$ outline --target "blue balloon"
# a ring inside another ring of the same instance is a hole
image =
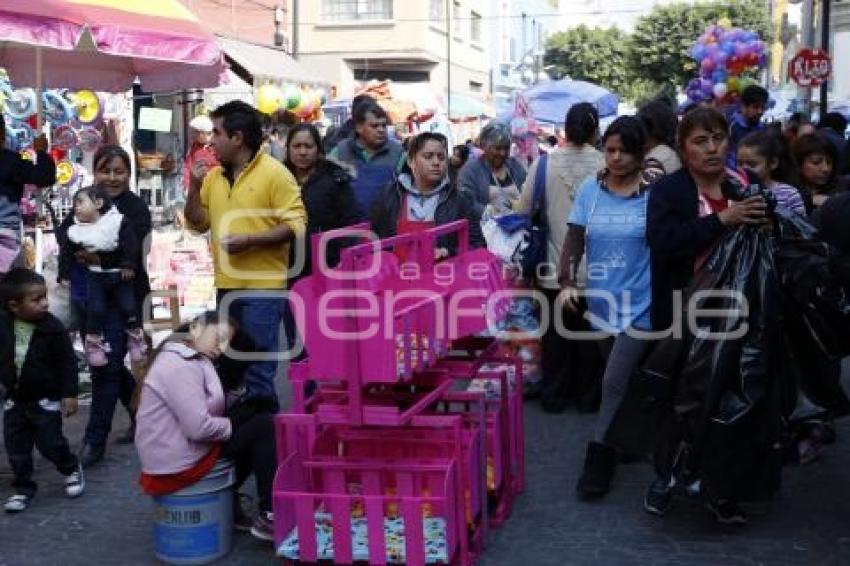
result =
[[[725,82],[728,76],[727,70],[718,68],[718,69],[714,70],[711,76],[712,80],[715,84],[718,83]]]
[[[695,44],[692,49],[691,53],[693,58],[699,63],[706,55],[706,50],[704,46],[700,44]]]

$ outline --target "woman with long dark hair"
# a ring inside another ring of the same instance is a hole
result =
[[[835,147],[822,133],[817,133],[803,135],[797,138],[792,147],[793,154],[799,170],[800,189],[806,208],[807,213],[811,214],[821,207],[828,198],[846,189],[846,184],[840,179],[838,170],[839,156]]]
[[[290,287],[296,278],[311,274],[314,260],[311,256],[310,237],[315,234],[356,224],[364,219],[365,215],[359,208],[350,183],[351,178],[343,168],[325,158],[325,153],[320,135],[316,127],[310,124],[297,124],[288,131],[286,142],[286,158],[284,163],[295,177],[300,187],[308,219],[304,245],[292,246],[290,267],[298,265],[294,260],[299,250],[304,249],[304,268],[290,280]],[[344,242],[336,239],[327,246],[326,266],[333,267],[338,262],[340,248]]]
[[[131,428],[118,440],[131,443],[134,433],[133,414],[130,405],[137,382],[124,363],[127,343],[123,319],[120,312],[114,310],[107,313],[103,330],[104,340],[109,346],[106,366],[92,368],[92,405],[80,457],[83,467],[88,467],[102,459],[111,428],[116,403],[119,399],[131,414]],[[146,268],[146,260],[149,249],[148,238],[152,229],[152,220],[148,206],[141,198],[130,190],[131,159],[128,153],[119,146],[109,145],[99,148],[93,159],[95,184],[105,191],[118,211],[125,217],[137,240],[142,243],[140,247],[140,257],[134,258],[134,263],[139,266],[134,275],[133,284],[140,320],[144,320],[143,307],[150,290],[150,284]],[[98,255],[80,249],[74,256],[78,265],[60,266],[60,273],[67,269],[70,274],[70,295],[81,320],[85,320],[85,265],[96,265],[99,261]],[[57,231],[57,238],[61,243],[67,236],[68,229],[73,223],[73,216],[69,214]]]
[[[664,173],[660,168],[651,172],[644,167],[647,134],[640,120],[634,117],[620,117],[608,127],[602,139],[606,168],[597,176],[589,178],[580,186],[568,220],[569,226],[561,262],[564,306],[574,312],[578,305],[576,271],[583,255],[587,255],[587,272],[588,308],[593,329],[611,336],[598,343],[607,361],[603,380],[602,399],[593,441],[588,443],[583,472],[578,482],[577,491],[581,497],[601,496],[609,491],[619,457],[617,448],[606,442],[607,431],[624,397],[630,378],[650,342],[638,333],[651,330],[649,311],[651,302],[650,269],[650,253],[646,238],[646,205],[652,183]]]

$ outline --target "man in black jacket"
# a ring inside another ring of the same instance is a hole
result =
[[[55,464],[58,471],[64,475],[66,496],[74,498],[81,495],[84,489],[84,476],[78,460],[71,451],[62,431],[62,416],[70,416],[77,411],[78,378],[75,354],[67,332],[61,322],[48,312],[47,290],[44,278],[28,269],[13,269],[5,278],[2,289],[2,303],[4,308],[0,310],[0,378],[7,393],[4,409],[4,442],[14,476],[13,485],[14,493],[3,506],[7,514],[24,511],[36,493],[37,485],[32,481],[33,465],[32,451],[35,446],[43,456]]]

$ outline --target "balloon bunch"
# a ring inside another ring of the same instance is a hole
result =
[[[321,116],[321,108],[327,101],[327,92],[323,89],[299,88],[293,85],[287,86],[283,89],[276,85],[266,84],[258,88],[255,93],[255,107],[264,114],[271,114],[281,110],[290,112],[303,121],[310,122],[318,120]]]
[[[767,62],[766,44],[760,40],[757,33],[739,28],[730,28],[722,23],[708,27],[696,41],[689,52],[697,63],[700,77],[690,81],[686,88],[687,97],[693,102],[715,99],[723,104],[732,104],[736,102],[742,90],[755,82],[742,76],[746,72],[763,68]]]

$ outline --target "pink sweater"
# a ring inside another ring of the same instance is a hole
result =
[[[208,452],[212,443],[227,440],[231,434],[231,421],[225,417],[225,397],[219,378],[211,362],[183,343],[172,342],[165,344],[146,376],[137,415],[137,427],[135,441],[143,472],[150,474],[169,474],[178,473],[190,468]]]

